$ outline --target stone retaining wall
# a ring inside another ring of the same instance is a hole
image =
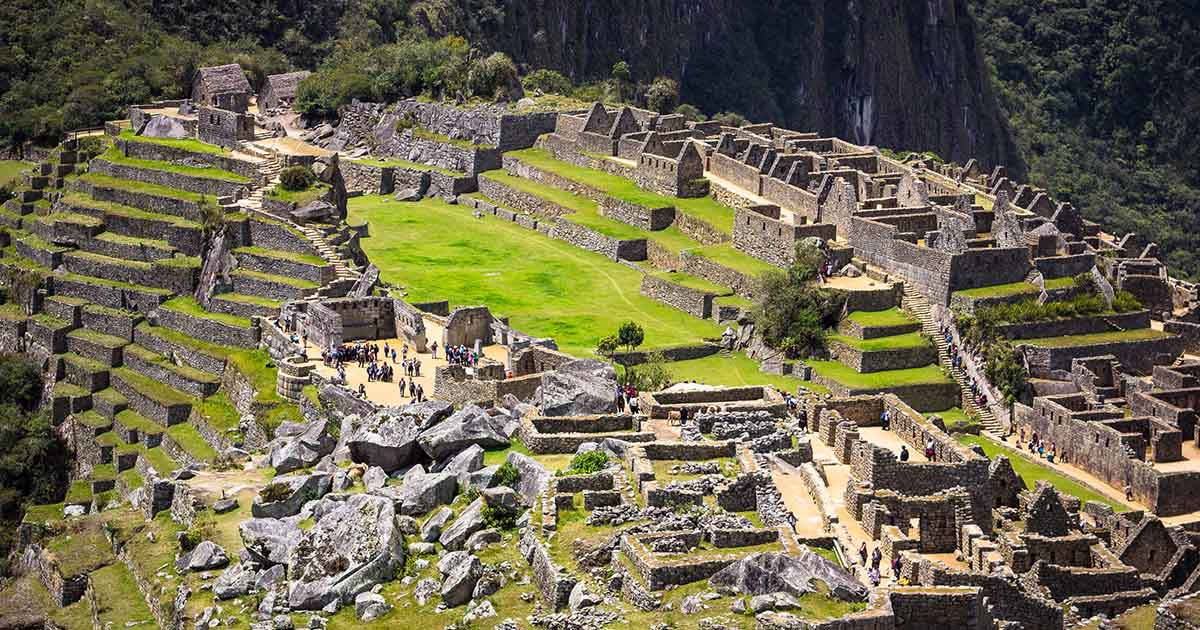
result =
[[[1098,333],[1150,328],[1151,316],[1148,310],[1121,314],[1099,315],[1035,322],[1027,322],[994,326],[996,333],[1011,339],[1021,340],[1076,335],[1082,335]]]
[[[703,245],[714,245],[730,241],[730,236],[714,226],[703,220],[676,209],[674,217],[674,224],[682,233]]]
[[[332,266],[328,264],[319,265],[245,252],[236,252],[235,255],[239,262],[239,268],[277,275],[306,280],[320,284],[326,283],[334,279],[334,271]]]
[[[679,266],[678,271],[707,280],[719,286],[728,287],[738,295],[751,300],[755,299],[761,291],[761,286],[757,278],[729,268],[689,251],[684,251],[679,254]]]
[[[937,350],[931,345],[926,345],[885,350],[865,351],[832,339],[829,343],[831,354],[835,355],[837,361],[852,368],[859,373],[865,373],[921,367],[938,361]]]
[[[1169,364],[1183,352],[1184,343],[1179,337],[1163,337],[1163,338],[1113,342],[1079,346],[1047,347],[1022,344],[1032,376],[1045,376],[1056,370],[1070,370],[1072,359],[1112,354],[1120,361],[1123,369],[1140,374],[1149,374],[1155,364]]]
[[[191,166],[204,165],[227,171],[255,180],[260,179],[259,164],[229,156],[188,150],[150,142],[118,138],[113,141],[125,156],[138,159],[151,160],[173,163],[186,163]]]
[[[224,371],[226,362],[223,357],[216,357],[196,351],[186,346],[175,344],[144,329],[140,328],[134,330],[133,341],[137,344],[165,356],[174,356],[187,366],[220,376]]]
[[[676,211],[673,206],[655,207],[648,207],[611,197],[606,196],[598,202],[600,213],[609,218],[644,230],[655,231],[666,229],[674,223]]]
[[[197,202],[167,196],[109,187],[102,184],[95,184],[80,180],[76,185],[84,189],[96,200],[115,203],[161,214],[170,215],[197,222],[201,215],[201,209]],[[126,179],[133,179],[132,174],[122,172],[129,167],[110,165],[111,169],[107,171],[97,168],[96,172]],[[92,163],[109,164],[100,160],[96,160]],[[225,196],[226,192],[215,196]],[[141,172],[158,172],[156,171],[137,171]]]
[[[708,319],[712,316],[713,300],[716,294],[693,289],[652,275],[643,275],[639,293],[645,296],[673,307],[702,319]]]
[[[257,348],[260,336],[260,332],[257,326],[245,328],[228,324],[210,319],[197,317],[167,308],[159,308],[158,313],[158,325],[181,332],[197,339],[219,340],[224,344],[250,349]]]
[[[212,178],[114,163],[97,157],[90,162],[89,171],[121,179],[152,184],[217,197],[226,196],[240,198],[248,194],[249,184]]]
[[[71,273],[138,285],[165,289],[178,294],[186,294],[191,292],[195,286],[199,273],[199,268],[151,263],[137,263],[123,264],[123,261],[113,262],[73,252],[69,252],[64,255],[64,264]]]
[[[250,243],[256,246],[290,252],[317,256],[319,253],[307,238],[295,231],[280,223],[252,215],[248,223]]]
[[[543,603],[553,611],[559,611],[569,607],[569,597],[577,582],[564,568],[554,563],[549,553],[532,529],[527,529],[520,539],[520,551],[530,565],[534,583],[538,589]]]

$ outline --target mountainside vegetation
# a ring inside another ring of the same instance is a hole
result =
[[[1196,153],[1200,112],[1192,85],[1199,69],[1195,7],[1163,0],[959,0],[943,3],[869,3],[708,0],[655,2],[535,3],[519,0],[269,0],[253,3],[232,0],[9,0],[0,8],[0,146],[58,140],[64,132],[124,116],[128,104],[186,96],[196,67],[237,61],[257,88],[267,74],[301,68],[318,72],[303,84],[298,104],[306,113],[328,116],[349,99],[390,100],[416,95],[464,100],[509,96],[519,73],[527,87],[588,100],[600,98],[727,120],[766,120],[897,149],[935,152],[945,158],[1007,164],[1012,177],[1045,187],[1118,235],[1131,231],[1162,246],[1164,259],[1183,276],[1199,278],[1200,174],[1187,162]]]
[[[1029,171],[1028,181],[1048,189],[1057,200],[1070,201],[1087,216],[1119,235],[1136,232],[1143,243],[1157,242],[1173,272],[1195,279],[1200,278],[1200,172],[1193,161],[1200,150],[1200,97],[1194,87],[1200,75],[1200,14],[1195,3],[1163,0],[981,0],[974,6],[985,56],[994,69],[1000,102]]]

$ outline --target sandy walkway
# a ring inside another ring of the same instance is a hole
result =
[[[417,357],[421,364],[420,376],[410,377],[404,376],[401,364],[403,357],[398,353],[396,362],[392,362],[390,358],[385,361],[381,358],[380,363],[386,363],[392,366],[395,372],[391,382],[368,380],[366,364],[360,368],[357,362],[346,363],[345,368],[347,383],[351,390],[357,391],[360,384],[365,386],[367,399],[377,404],[388,406],[396,406],[406,404],[413,401],[407,390],[401,394],[398,384],[402,376],[406,384],[412,379],[422,387],[426,399],[433,399],[434,385],[434,375],[437,368],[447,364],[441,347],[436,360],[430,353],[416,354],[410,345],[409,358]],[[305,347],[309,360],[308,364],[314,366],[314,370],[323,377],[332,379],[337,376],[337,370],[330,366],[324,365],[320,359],[321,349],[310,343]],[[505,346],[494,345],[484,347],[484,356],[503,363],[507,362],[507,350]],[[398,338],[391,338],[363,342],[393,349],[402,349],[407,341]]]

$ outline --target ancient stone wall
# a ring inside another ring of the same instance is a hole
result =
[[[1023,344],[1019,346],[1024,352],[1031,374],[1035,376],[1044,376],[1055,370],[1070,371],[1073,359],[1104,355],[1113,355],[1120,361],[1124,369],[1139,374],[1150,374],[1155,364],[1167,364],[1172,362],[1183,352],[1183,342],[1174,336],[1157,338],[1114,342],[1080,346],[1064,346],[1054,347]]]
[[[576,584],[576,579],[562,567],[554,563],[549,553],[531,528],[521,537],[519,546],[522,554],[530,565],[533,576],[533,581],[541,596],[541,601],[552,610],[557,611],[568,607],[570,594]]]
[[[696,290],[652,275],[643,275],[640,289],[641,294],[703,319],[708,319],[712,313],[714,294]]]
[[[225,196],[240,198],[249,193],[247,184],[219,179],[151,169],[114,163],[101,158],[95,158],[89,164],[89,171],[116,178],[136,181],[213,196]]]
[[[248,114],[216,108],[201,106],[197,114],[197,138],[203,142],[230,148],[237,147],[240,142],[254,139],[255,126],[254,117]]]
[[[829,344],[831,352],[836,356],[837,361],[852,368],[858,373],[868,373],[881,371],[914,368],[938,362],[937,350],[930,344],[897,349],[865,351],[848,344],[832,339]]]
[[[691,275],[702,278],[719,286],[729,287],[739,296],[753,300],[761,293],[761,283],[754,277],[724,266],[697,253],[689,251],[684,251],[679,254],[679,271]]]
[[[1150,328],[1150,311],[1137,311],[1123,314],[1100,315],[1036,322],[1025,322],[1017,324],[995,325],[996,333],[1011,339],[1031,339],[1110,332],[1120,330],[1144,329]]]
[[[259,164],[230,156],[194,151],[152,142],[140,141],[117,138],[113,142],[125,156],[138,159],[160,161],[178,164],[185,163],[192,166],[204,165],[234,173],[255,180],[260,179]]]

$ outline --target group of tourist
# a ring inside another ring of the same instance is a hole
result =
[[[870,552],[869,563],[868,576],[873,586],[879,586],[881,579],[881,573],[882,553],[879,545]],[[892,574],[893,578],[899,580],[901,567],[899,554],[893,554],[891,566]],[[864,566],[868,566],[868,548],[865,541],[860,544],[859,553],[860,559]]]
[[[631,385],[627,385],[623,386],[619,384],[616,387],[616,395],[618,410],[619,413],[625,413],[628,409],[628,413],[637,415],[639,409],[638,394],[637,390]]]
[[[966,355],[962,348],[955,343],[952,331],[948,323],[941,326],[941,331],[944,340],[947,345],[953,369],[956,371],[962,368],[965,363]],[[984,391],[973,375],[970,378],[969,386],[971,397],[976,406],[980,408],[984,407],[987,401]]]
[[[445,348],[447,362],[452,365],[463,365],[471,367],[477,367],[480,356],[479,352],[460,344],[457,346],[450,346]],[[436,346],[434,349],[436,359]]]
[[[1057,446],[1052,440],[1047,447],[1047,443],[1040,437],[1036,431],[1031,431],[1027,442],[1025,438],[1025,427],[1020,427],[1018,435],[1018,444],[1026,447],[1029,452],[1037,455],[1051,464],[1057,461],[1061,463],[1066,463],[1065,456],[1058,452]]]

